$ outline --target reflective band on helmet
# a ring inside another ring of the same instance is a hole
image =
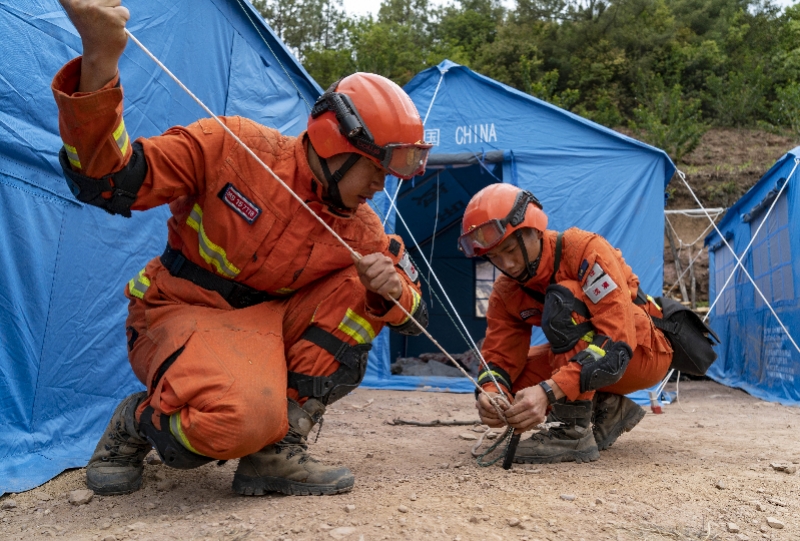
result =
[[[480,225],[461,235],[458,240],[460,249],[464,252],[467,257],[475,257],[482,254],[498,245],[503,240],[505,233],[505,228],[499,219],[493,219]]]
[[[386,155],[381,164],[389,173],[398,177],[407,180],[424,173],[425,168],[432,145],[423,143],[418,143],[414,144],[390,144],[385,146]]]

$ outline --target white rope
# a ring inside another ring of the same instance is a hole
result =
[[[679,242],[679,249],[685,246],[694,246],[696,243],[705,238],[706,234],[712,229],[713,225],[708,225],[701,235],[697,237],[694,241],[690,243],[686,243],[681,239],[673,225],[669,219],[665,215],[665,218],[675,236]],[[719,216],[719,214],[716,214],[713,219],[716,220]]]
[[[712,309],[719,299],[722,292],[728,284],[735,273],[737,267],[741,268],[773,315],[797,351],[800,353],[800,349],[791,334],[785,326],[752,277],[745,267],[741,260],[711,217],[707,214],[708,219],[714,226],[715,230],[723,242],[728,248],[736,260],[737,264],[723,287],[718,293],[713,305],[709,308],[709,312],[703,317],[704,323],[712,312]],[[783,190],[787,186],[789,181],[800,163],[800,159],[795,159],[795,165],[771,206],[761,224],[745,250],[744,256],[754,240],[757,236],[758,232],[765,222],[767,217],[774,207]],[[679,176],[688,189],[699,206],[704,209],[702,204],[686,180],[685,174],[681,171],[677,170]]]
[[[198,98],[157,58],[126,28],[125,32],[145,53],[152,60],[171,78],[212,118],[220,125],[225,132],[229,135],[281,185],[287,190],[292,197],[296,200],[327,230],[332,234],[335,239],[351,253],[358,261],[363,257],[352,248],[319,216],[268,166],[235,134]],[[464,374],[482,394],[486,394],[492,404],[499,414],[501,419],[505,419],[503,412],[495,398],[481,388],[471,376],[433,337],[397,300],[391,299],[410,320],[414,322],[426,337]],[[501,395],[500,399],[507,405],[510,405],[502,391],[498,385]]]
[[[473,350],[477,355],[482,366],[487,372],[493,382],[503,398],[506,398],[505,392],[501,388],[487,362],[480,351],[470,333],[467,327],[461,318],[453,303],[425,255],[398,208],[396,215],[399,218],[418,250],[435,281],[439,287],[453,312],[463,329]]]
[[[397,187],[393,198],[390,195],[390,205],[388,210],[385,216],[382,224],[384,228],[385,228],[388,221],[390,217],[392,210],[394,209],[397,198],[402,185],[402,180],[398,178],[397,181]]]
[[[442,71],[444,72],[440,72],[440,76],[435,89],[434,93],[430,102],[424,119],[423,120],[423,126],[425,126],[427,122],[428,117],[430,113],[434,102],[437,95],[444,76],[447,71]]]
[[[430,260],[432,264],[434,257],[435,239],[438,226],[439,213],[440,195],[440,187],[439,183],[440,179],[440,174],[441,173],[437,172],[436,177],[436,205],[434,225],[431,239]],[[430,277],[431,269],[429,269],[428,276],[428,282],[430,282]],[[433,297],[431,297],[431,311],[433,308]]]
[[[705,214],[702,209],[672,209],[663,211],[665,215],[682,215],[687,217],[698,218],[704,218]],[[707,208],[708,213],[717,216],[724,213],[727,209],[725,208]]]

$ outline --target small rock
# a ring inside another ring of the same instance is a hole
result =
[[[352,527],[339,527],[329,531],[330,536],[335,539],[343,539],[348,536],[356,532],[356,528]]]
[[[164,470],[157,470],[154,475],[157,480],[162,481],[166,479],[167,479],[166,471]]]
[[[562,500],[569,501],[574,501],[576,498],[576,496],[572,494],[561,494],[560,497]]]
[[[766,511],[767,509],[765,505],[761,503],[757,503],[756,506],[757,511]]]
[[[414,493],[412,493],[409,497],[410,500],[412,501],[416,501],[417,499],[417,495]]]
[[[0,503],[0,509],[5,510],[10,509],[14,509],[18,506],[17,505],[16,501],[12,499],[5,499],[1,505]]]
[[[787,466],[786,464],[780,463],[770,463],[770,465],[774,470],[779,471],[784,471]]]
[[[745,534],[744,533],[740,533],[736,535],[736,540],[739,541],[749,541],[749,537]]]
[[[467,433],[461,433],[460,435],[459,433],[459,438],[469,441],[474,441],[478,439],[476,435],[475,434]]]
[[[175,481],[171,479],[165,479],[157,482],[156,489],[159,491],[169,491],[175,487]]]
[[[486,435],[486,439],[491,440],[495,439],[498,437],[498,433],[496,432],[490,432]]]
[[[480,433],[485,433],[488,427],[484,425],[477,425],[472,428],[472,431]]]
[[[442,463],[437,466],[441,469],[448,469],[450,465],[449,463]]]
[[[763,493],[766,491],[762,488],[759,488],[755,491],[758,493]]]
[[[370,452],[368,453],[366,453],[366,458],[374,458],[374,453]]]
[[[792,466],[787,466],[783,471],[787,474],[793,474],[797,472],[798,468],[796,465],[790,465]]]
[[[92,499],[94,495],[94,491],[81,489],[69,492],[68,499],[69,503],[76,505],[88,504]]]
[[[782,507],[786,507],[787,505],[786,503],[778,499],[774,498],[768,500],[768,502],[774,505]]]
[[[604,500],[600,498],[596,498],[595,503],[595,504],[600,505],[604,504]]]
[[[518,527],[520,524],[520,520],[517,518],[509,518],[507,522],[508,522],[508,526],[513,527]]]
[[[474,516],[471,516],[469,520],[470,523],[478,523],[479,521],[478,517]]]
[[[144,504],[144,508],[150,510],[152,510],[156,508],[156,504],[153,502],[148,502]]]
[[[40,495],[39,494],[38,499],[41,501],[45,501],[43,502],[49,501],[52,499],[50,495],[46,493],[44,493]]]
[[[763,533],[767,533],[769,531],[769,527],[765,525],[762,524],[760,527],[760,531]]]
[[[329,531],[333,529],[333,527],[326,523],[321,523],[318,527],[317,529],[320,531]]]
[[[109,522],[105,522],[100,525],[100,529],[102,530],[106,530],[110,528],[111,527],[111,523]]]
[[[355,512],[356,507],[354,504],[348,504],[344,506],[344,511],[347,513],[352,513],[354,510]]]
[[[399,512],[403,513],[407,513],[409,510],[409,508],[403,505],[401,505],[397,508]]]
[[[107,535],[109,536],[105,536],[102,541],[117,541],[117,539],[115,535]]]
[[[725,481],[723,480],[719,480],[715,485],[717,489],[723,490],[727,488],[727,485]]]
[[[458,461],[454,463],[452,467],[455,468],[460,468],[464,465],[463,461]]]
[[[152,466],[159,465],[163,463],[161,459],[157,453],[151,453],[145,458],[145,463]]]
[[[730,533],[739,533],[739,526],[732,522],[728,522],[727,525],[727,531]]]
[[[611,494],[617,494],[617,490],[616,489],[612,489],[608,492]]]
[[[784,527],[784,523],[780,520],[774,517],[767,517],[767,523],[771,528],[778,529],[783,529]]]

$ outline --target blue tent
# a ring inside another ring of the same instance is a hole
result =
[[[70,193],[58,165],[57,154],[62,144],[57,129],[57,112],[49,86],[58,68],[81,51],[80,39],[56,0],[0,0],[0,203],[0,415],[0,494],[31,489],[66,469],[85,465],[112,411],[122,397],[141,388],[128,365],[125,346],[126,300],[122,293],[124,285],[149,259],[162,252],[166,239],[167,208],[122,219],[78,203]],[[217,114],[245,116],[293,135],[302,132],[311,105],[321,90],[246,0],[182,0],[164,3],[139,0],[125,2],[133,15],[128,28]],[[156,135],[172,125],[190,123],[206,114],[131,42],[120,64],[125,93],[126,124],[132,137]]]
[[[475,341],[483,337],[486,326],[483,316],[494,275],[490,266],[467,259],[455,248],[462,214],[471,196],[489,183],[507,182],[532,191],[542,202],[550,219],[548,228],[562,230],[574,226],[599,233],[621,250],[648,293],[661,294],[663,275],[664,191],[676,168],[664,152],[509,87],[452,62],[448,61],[420,73],[405,86],[425,122],[425,139],[435,145],[426,175],[403,184],[396,204],[419,244],[418,248],[399,220],[388,220],[405,241],[424,276],[428,276],[420,249],[433,265]],[[370,366],[365,385],[395,389],[430,388],[469,391],[473,388],[466,378],[425,378],[390,375],[390,358],[438,351],[426,337],[405,338],[392,334],[390,340],[384,332],[375,348],[380,355]],[[470,348],[443,310],[443,304],[424,288],[431,311],[430,332],[449,352],[463,352]],[[542,334],[534,334],[534,342],[544,342]]]
[[[710,377],[728,386],[741,388],[756,397],[789,405],[800,405],[800,354],[795,343],[800,339],[800,267],[792,262],[800,253],[800,174],[797,167],[800,151],[799,146],[786,154],[740,199],[727,212],[717,227],[736,254],[767,300],[766,304],[737,263],[736,259],[716,231],[707,236],[705,242],[709,250],[709,296],[715,304],[711,314],[711,326],[720,337],[719,358],[707,373]],[[773,308],[790,335],[786,333],[772,313],[767,303]],[[722,288],[735,269],[735,274],[726,287]]]

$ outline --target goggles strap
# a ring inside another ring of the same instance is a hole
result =
[[[338,183],[343,177],[361,157],[359,154],[351,153],[343,165],[332,174],[326,159],[319,156],[318,157],[322,170],[327,182],[327,198],[332,205],[339,209],[347,209],[343,201],[338,187]]]

